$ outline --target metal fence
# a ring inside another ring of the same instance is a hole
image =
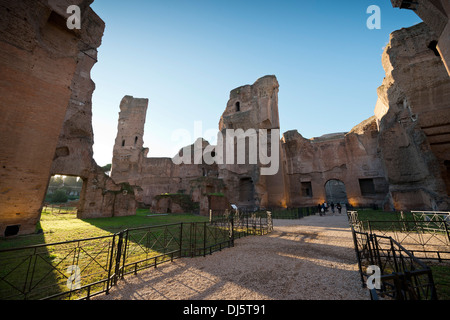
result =
[[[372,275],[369,271],[369,266],[377,266],[380,271],[379,279],[381,283],[377,289],[375,286],[370,290],[372,300],[386,299],[403,300],[437,300],[437,295],[432,274],[431,269],[420,260],[415,257],[400,244],[390,237],[381,236],[357,231],[352,226],[352,231],[361,279],[363,287],[366,287],[369,279]]]
[[[12,300],[65,299],[70,300],[87,299],[98,294],[107,293],[123,276],[170,261],[183,257],[193,257],[202,256],[234,246],[234,239],[249,235],[262,235],[272,231],[272,218],[270,212],[248,214],[237,213],[215,218],[209,222],[180,223],[129,229],[108,236],[72,241],[10,249],[0,250],[0,300]]]
[[[408,215],[401,213],[397,220],[360,220],[356,211],[348,211],[349,224],[357,231],[391,237],[397,242],[405,247],[415,256],[422,259],[444,261],[450,261],[450,231],[448,213],[444,214],[427,212],[412,212]]]

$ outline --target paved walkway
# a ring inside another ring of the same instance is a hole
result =
[[[345,214],[324,216],[312,216],[297,220],[274,220],[274,232],[262,237],[254,236],[236,240],[234,248],[230,248],[206,257],[180,259],[127,277],[119,281],[117,286],[112,289],[110,294],[96,297],[96,299],[119,300],[245,300],[369,300],[369,294],[361,285],[351,232]]]

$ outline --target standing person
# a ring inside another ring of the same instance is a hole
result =
[[[338,202],[337,207],[339,214],[341,214],[341,212],[342,208],[340,202],[339,204]]]
[[[322,207],[320,203],[319,203],[317,207],[318,211],[318,212],[320,215],[321,217],[322,215],[321,211]]]
[[[326,213],[328,210],[328,206],[327,202],[324,202],[324,209]]]
[[[332,212],[334,215],[335,211],[335,207],[334,202],[331,202],[331,206],[330,204]]]

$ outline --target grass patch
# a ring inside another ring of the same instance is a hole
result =
[[[22,249],[18,251],[3,252],[0,256],[0,279],[6,279],[0,282],[0,299],[5,299],[22,296],[21,288],[26,288],[27,299],[37,299],[67,291],[68,267],[74,265],[79,267],[83,285],[106,279],[110,256],[111,235],[123,230],[144,227],[153,227],[151,231],[146,229],[131,231],[128,244],[128,262],[133,262],[151,258],[179,248],[180,222],[186,223],[182,228],[188,228],[184,233],[188,235],[189,227],[189,222],[208,222],[208,218],[192,214],[166,215],[151,216],[149,210],[138,210],[136,216],[89,219],[77,219],[75,213],[62,213],[58,214],[44,211],[36,230],[43,230],[37,234],[0,240],[0,249],[17,248],[35,245],[47,244],[43,247]],[[101,237],[87,241],[78,241],[66,243],[59,243],[68,241],[87,239]],[[199,240],[204,228],[198,228]],[[27,275],[32,270],[32,277]],[[166,227],[161,225],[173,224]]]
[[[437,294],[439,300],[450,300],[450,265],[438,264],[429,264],[430,268],[432,269],[433,279],[435,283]]]
[[[69,209],[60,213],[51,213],[51,210],[42,212],[41,219],[37,226],[37,230],[42,229],[41,233],[4,239],[0,239],[0,250],[3,249],[21,247],[33,245],[47,244],[110,235],[126,229],[184,222],[199,222],[208,221],[207,217],[200,216],[192,214],[172,214],[163,216],[161,215],[149,216],[152,214],[146,209],[138,209],[135,216],[86,219],[78,219],[73,211]]]
[[[401,218],[401,214],[397,212],[386,212],[381,210],[365,209],[359,209],[358,211],[357,209],[358,215],[358,217],[360,221],[369,221],[367,220],[376,221],[399,221]],[[405,217],[409,220],[413,220],[413,217],[411,213],[404,213]]]

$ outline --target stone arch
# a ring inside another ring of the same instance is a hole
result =
[[[329,203],[334,202],[335,204],[338,203],[347,203],[348,201],[346,189],[344,182],[340,180],[336,179],[331,179],[326,182],[325,186],[326,200]]]

